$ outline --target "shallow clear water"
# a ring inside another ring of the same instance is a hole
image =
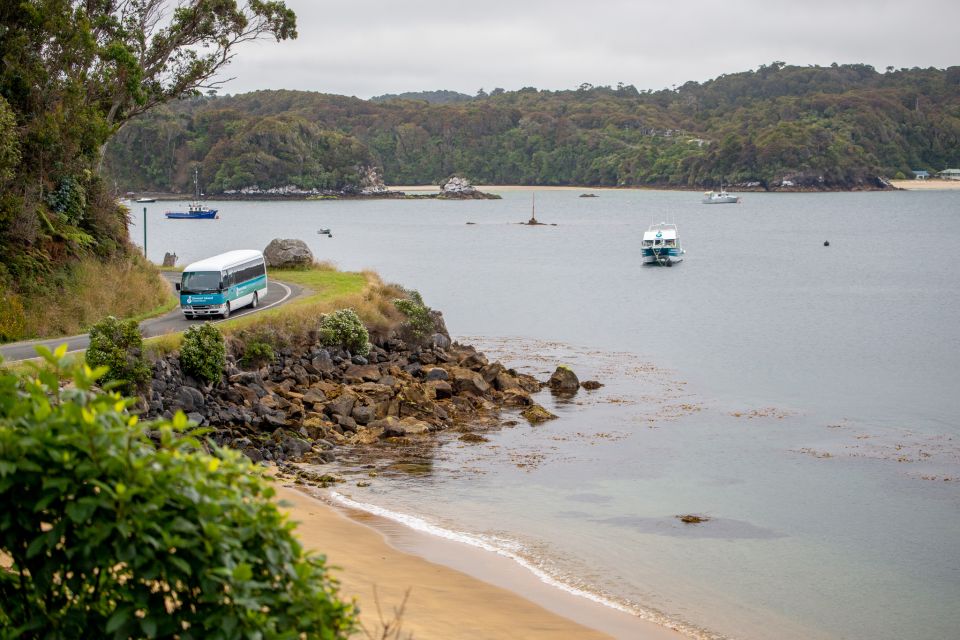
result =
[[[530,217],[530,193],[504,191],[502,201],[416,201],[221,203],[221,221],[167,221],[163,203],[148,205],[150,258],[159,262],[165,251],[176,251],[181,264],[232,248],[263,248],[273,237],[300,237],[322,258],[346,269],[374,268],[386,279],[419,289],[430,305],[443,310],[451,333],[484,348],[488,354],[545,378],[557,363],[570,364],[582,379],[597,378],[607,386],[566,401],[537,398],[563,418],[532,429],[525,422],[487,434],[488,443],[464,445],[452,434],[429,453],[430,473],[405,475],[383,470],[368,489],[345,485],[340,493],[455,530],[486,536],[567,583],[717,634],[749,638],[950,638],[960,626],[960,329],[960,191],[845,194],[746,194],[741,204],[704,206],[696,193],[623,190],[581,200],[575,190],[537,193],[537,218],[558,226],[528,227],[511,224]],[[686,261],[670,269],[641,267],[638,246],[643,229],[660,220],[678,223]],[[703,525],[684,525],[673,517],[687,512],[711,516]],[[142,207],[136,207],[131,237],[141,242]],[[315,234],[320,227],[332,227],[333,239]]]

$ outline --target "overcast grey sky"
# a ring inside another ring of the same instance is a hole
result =
[[[960,64],[960,0],[793,0],[728,0],[722,3],[697,0],[650,2],[646,0],[407,0],[357,0],[350,2],[287,0],[287,5],[297,13],[299,39],[285,42],[261,41],[242,48],[225,75],[236,78],[222,87],[221,94],[284,88],[369,97],[385,93],[447,89],[473,94],[479,89],[535,87],[542,89],[571,89],[585,82],[597,85],[633,84],[639,89],[659,89],[692,80],[701,81],[780,60],[796,65],[866,62],[881,71],[886,67],[946,67]]]

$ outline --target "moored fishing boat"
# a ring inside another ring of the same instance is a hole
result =
[[[195,200],[189,204],[186,212],[182,211],[168,211],[164,214],[167,218],[174,219],[213,219],[217,218],[217,209],[211,209],[200,202],[200,195],[198,176],[199,169],[195,168],[194,178],[195,186]]]
[[[643,236],[642,247],[643,264],[655,264],[663,266],[670,266],[674,263],[682,261],[685,253],[681,246],[676,225],[663,222],[650,226]]]
[[[740,203],[740,197],[736,195],[728,193],[723,187],[722,181],[719,192],[715,191],[709,191],[704,193],[704,197],[702,201],[705,204],[736,203]]]
[[[180,211],[169,211],[164,213],[166,217],[172,219],[213,219],[217,218],[217,210],[208,208],[198,202],[194,202],[189,204],[186,212]]]

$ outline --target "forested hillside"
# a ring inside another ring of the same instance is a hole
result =
[[[421,100],[433,104],[444,104],[464,102],[468,102],[472,100],[473,96],[453,91],[445,90],[438,90],[434,91],[407,92],[400,94],[386,94],[369,98],[373,102],[385,102],[398,99],[413,100]]]
[[[792,67],[777,62],[754,71],[725,75],[704,83],[690,82],[672,90],[638,92],[633,86],[596,87],[586,84],[569,91],[494,90],[464,102],[440,104],[398,98],[380,102],[308,92],[262,91],[230,97],[202,97],[169,105],[128,124],[112,141],[107,162],[119,190],[190,191],[191,166],[200,163],[208,194],[247,188],[355,189],[371,166],[379,169],[387,184],[434,183],[456,172],[479,182],[535,185],[708,186],[724,182],[773,190],[788,185],[806,188],[844,189],[877,187],[879,177],[909,176],[910,169],[938,170],[960,164],[960,67],[877,71],[866,65]]]

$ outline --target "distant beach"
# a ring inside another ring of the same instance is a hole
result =
[[[960,180],[894,180],[890,182],[896,187],[900,189],[911,190],[960,190]]]

